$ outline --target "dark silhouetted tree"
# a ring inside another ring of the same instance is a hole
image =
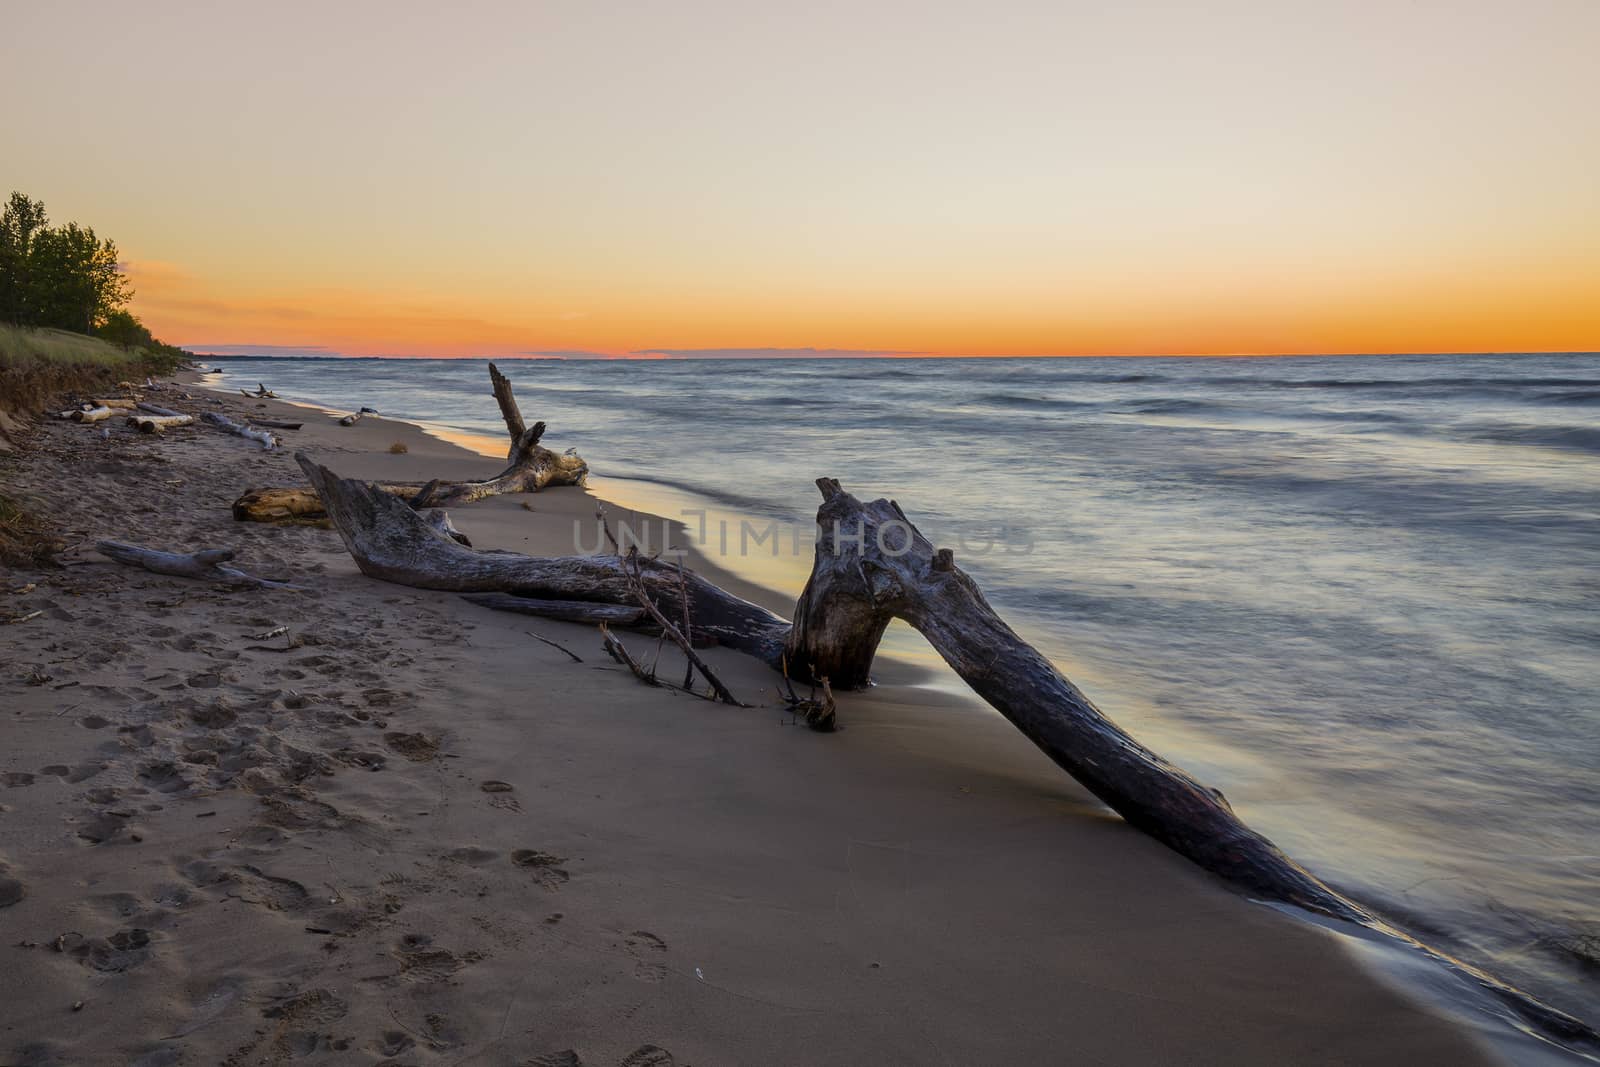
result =
[[[13,192],[0,218],[0,320],[29,325],[36,324],[37,308],[31,306],[34,290],[30,276],[30,251],[35,236],[47,227],[48,219],[43,204],[19,192]]]
[[[131,299],[131,287],[119,268],[115,243],[100,239],[92,229],[73,223],[50,229],[43,204],[14,191],[0,219],[0,318],[24,325],[56,328],[88,333]]]

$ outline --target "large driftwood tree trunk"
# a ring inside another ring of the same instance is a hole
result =
[[[539,444],[547,426],[542,421],[526,426],[509,381],[492,362],[488,367],[494,394],[509,434],[508,466],[494,477],[481,481],[375,482],[380,490],[409,501],[431,486],[426,503],[436,508],[469,503],[495,495],[537,492],[549,486],[582,485],[589,471],[586,462],[573,452],[557,453]],[[270,522],[288,519],[314,520],[324,517],[323,505],[316,492],[305,488],[264,487],[247,489],[231,506],[237,520]]]
[[[1394,930],[1310,874],[1237,817],[1222,795],[1148,749],[1110,720],[1048,660],[1000,619],[948,549],[935,549],[891,499],[862,503],[831,479],[820,479],[819,534],[813,569],[790,623],[689,573],[653,560],[639,560],[639,581],[665,617],[686,617],[694,635],[746,652],[803,680],[829,680],[835,688],[864,686],[879,641],[891,618],[901,618],[920,631],[955,671],[1053,761],[1133,826],[1254,897],[1297,906],[1335,919],[1358,923],[1404,941],[1462,973],[1549,1033],[1584,1044],[1600,1040],[1586,1024]],[[602,605],[635,605],[627,561],[617,556],[538,558],[500,552],[476,553],[439,534],[401,500],[360,481],[339,478],[302,455],[296,455],[363,573],[410,586],[494,595],[474,598],[487,606],[578,619]]]

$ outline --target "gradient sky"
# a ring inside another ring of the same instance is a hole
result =
[[[8,4],[0,48],[0,183],[44,200],[57,222],[75,219],[118,241],[138,291],[134,308],[163,339],[208,351],[257,346],[364,354],[675,353],[763,348],[988,355],[1600,349],[1600,4],[1596,0],[1102,3],[374,3]]]

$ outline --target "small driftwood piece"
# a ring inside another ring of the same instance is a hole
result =
[[[261,419],[250,420],[254,426],[281,430],[300,430],[304,424],[300,422],[291,422]]]
[[[139,402],[134,406],[139,411],[151,415],[165,417],[179,416],[184,413],[162,406],[145,402]]]
[[[647,685],[658,687],[662,684],[653,671],[645,671],[616,637],[611,632],[606,623],[602,622],[598,627],[603,643],[603,648],[614,661],[627,667],[637,679]]]
[[[569,649],[555,641],[530,630],[526,631],[527,635],[549,646],[557,649],[565,654],[575,662],[581,664],[583,660]]]
[[[244,389],[239,390],[242,395],[250,398],[259,399],[277,399],[277,394],[267,389],[263,383],[258,382],[258,388],[256,392],[252,393]]]
[[[362,419],[363,416],[370,414],[379,414],[376,409],[368,407],[361,407],[357,412],[344,416],[338,420],[341,426],[352,426]]]
[[[509,382],[492,363],[489,369],[494,392],[511,439],[507,467],[494,477],[480,481],[376,482],[377,489],[408,501],[421,497],[425,506],[452,507],[499,495],[538,492],[550,486],[582,486],[589,470],[585,461],[573,452],[557,453],[539,444],[546,427],[542,421],[526,427]],[[233,503],[232,510],[236,520],[270,522],[288,519],[324,519],[324,506],[314,488],[261,487],[248,489]]]
[[[209,549],[187,554],[166,552],[113,541],[102,541],[95,544],[96,551],[116,562],[138,567],[159,574],[199,579],[214,580],[260,588],[289,588],[288,583],[256,577],[225,564],[237,555],[233,549]]]
[[[315,494],[299,489],[262,488],[246,490],[232,505],[233,518],[240,521],[273,522],[294,522],[326,524],[327,518],[320,501]]]
[[[73,421],[81,423],[94,423],[110,418],[117,413],[117,409],[106,406],[97,406],[87,409],[82,409],[71,412],[70,417]]]
[[[246,424],[239,423],[217,412],[208,411],[202,414],[202,419],[207,423],[227,432],[261,444],[263,450],[271,450],[279,444],[278,439],[270,432],[256,429]]]
[[[633,569],[629,572],[630,586],[635,597],[661,630],[663,634],[677,645],[684,654],[689,664],[700,672],[710,685],[716,697],[724,703],[741,707],[749,706],[737,699],[714,672],[695,651],[686,636],[661,612],[646,590],[640,577],[638,548],[632,548],[629,559]],[[686,684],[684,688],[692,692],[692,675],[686,674]]]
[[[167,416],[137,414],[127,417],[126,423],[147,434],[160,434],[173,427],[190,425],[194,421],[193,417],[185,414]]]

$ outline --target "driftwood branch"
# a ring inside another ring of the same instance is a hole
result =
[[[258,382],[258,388],[256,392],[252,393],[244,389],[239,390],[243,396],[256,399],[276,399],[278,394],[267,389],[263,383]]]
[[[69,417],[75,422],[86,423],[93,423],[110,418],[117,413],[117,409],[107,406],[97,406],[87,409],[82,409],[71,412]]]
[[[288,583],[260,578],[226,565],[237,554],[231,549],[209,549],[187,554],[166,552],[113,541],[101,541],[96,544],[96,551],[116,562],[138,567],[159,574],[198,579],[214,580],[260,588],[289,588]]]
[[[606,623],[602,622],[598,627],[602,640],[604,649],[613,660],[626,667],[639,681],[651,686],[658,686],[662,684],[652,671],[646,671],[627,650],[620,640],[613,635]]]
[[[641,607],[576,600],[553,600],[524,597],[503,593],[469,593],[463,598],[481,606],[561,621],[592,624],[602,623],[626,627],[639,625],[645,617],[645,611]]]
[[[640,577],[640,558],[636,549],[632,549],[629,561],[632,565],[632,570],[628,572],[629,585],[635,597],[660,628],[664,635],[678,645],[688,661],[706,679],[718,699],[725,703],[742,707],[748,706],[739,701],[713,671],[694,650],[686,636],[660,611],[645,588]],[[687,676],[687,682],[684,688],[692,690],[692,676]]]
[[[510,435],[507,467],[494,477],[479,481],[377,482],[378,489],[407,501],[420,499],[419,506],[452,507],[499,495],[537,492],[551,486],[582,485],[589,471],[584,459],[573,453],[557,453],[539,444],[546,427],[542,421],[527,428],[508,381],[492,363],[489,368],[495,395]],[[249,489],[233,503],[233,515],[238,520],[272,522],[287,519],[319,519],[325,517],[323,505],[314,489],[265,487]]]
[[[226,432],[255,442],[261,445],[264,450],[270,450],[277,446],[279,442],[275,435],[267,431],[256,429],[246,424],[237,422],[228,417],[217,412],[207,411],[202,414],[202,420]]]

